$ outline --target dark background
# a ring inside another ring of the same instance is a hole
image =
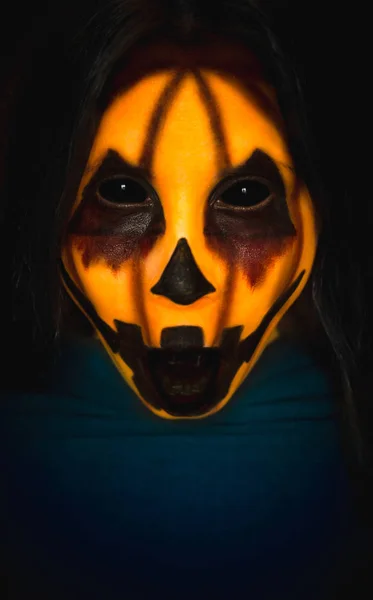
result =
[[[270,8],[273,22],[282,46],[294,61],[304,90],[312,129],[316,140],[320,169],[328,187],[334,193],[348,194],[356,210],[360,212],[363,221],[358,231],[350,231],[360,256],[364,255],[370,265],[370,245],[372,214],[370,196],[370,126],[372,106],[370,51],[372,34],[369,30],[369,11],[362,2],[348,3],[315,0],[311,2],[295,0],[264,0],[261,4]],[[10,2],[3,7],[0,22],[0,71],[1,75],[0,116],[0,132],[6,124],[4,106],[10,97],[11,84],[9,78],[15,65],[30,53],[30,36],[34,37],[33,46],[46,44],[44,37],[49,28],[57,32],[76,19],[80,23],[93,11],[99,0],[68,0],[64,1],[38,0],[35,2],[22,4]]]
[[[315,142],[317,163],[327,191],[335,198],[347,199],[351,225],[346,232],[346,245],[353,260],[363,264],[366,282],[372,280],[372,227],[373,219],[371,181],[371,119],[372,105],[370,52],[369,10],[361,2],[345,3],[316,0],[309,2],[301,0],[262,0],[261,5],[268,8],[272,16],[272,24],[283,48],[294,64],[304,91],[310,126]],[[7,127],[6,108],[12,101],[12,89],[18,73],[17,66],[27,60],[27,69],[32,69],[32,50],[39,48],[48,53],[48,33],[53,32],[52,38],[63,33],[66,28],[76,28],[75,23],[83,23],[95,12],[95,7],[108,0],[37,0],[23,5],[10,1],[2,10],[0,22],[0,70],[1,76],[0,113],[0,184],[1,180],[3,142]],[[366,318],[365,344],[371,347],[371,308],[373,298],[369,294],[365,305]],[[344,328],[349,329],[357,313],[358,303],[344,307]],[[7,290],[0,295],[4,315],[9,314]],[[6,242],[7,231],[1,228],[2,243]],[[329,239],[330,248],[333,252],[333,240]]]
[[[372,94],[371,43],[373,32],[369,31],[369,4],[322,1],[305,2],[301,0],[267,0],[263,3],[271,7],[274,25],[282,46],[294,61],[304,91],[311,128],[315,138],[318,164],[327,189],[334,195],[348,198],[352,216],[350,230],[346,232],[346,240],[351,252],[364,266],[366,281],[372,280],[373,208],[371,149]],[[3,140],[7,122],[6,107],[11,100],[12,84],[17,73],[17,65],[29,52],[31,35],[34,46],[45,44],[45,34],[50,29],[62,31],[72,18],[84,21],[88,8],[90,14],[98,0],[68,0],[62,1],[39,0],[22,5],[11,1],[1,9],[0,26],[0,71],[1,77],[0,114],[0,175],[1,179]],[[370,399],[373,395],[369,349],[372,336],[371,308],[373,299],[370,291],[366,304],[366,363],[361,374],[361,386],[366,388],[367,401],[362,414],[368,437],[372,439],[373,419]],[[7,321],[9,297],[6,289],[1,289],[0,299],[4,306],[2,313]],[[366,572],[361,574],[361,587],[365,585]],[[354,306],[349,307],[352,321],[354,317]],[[355,597],[355,592],[347,593],[346,597]]]

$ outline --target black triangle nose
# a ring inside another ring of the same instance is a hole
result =
[[[151,290],[152,294],[161,295],[180,305],[189,305],[207,294],[215,291],[214,287],[204,276],[196,263],[190,248],[186,239],[182,238],[178,242],[174,251],[160,279]]]

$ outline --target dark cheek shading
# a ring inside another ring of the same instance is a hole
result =
[[[233,261],[235,256],[237,261],[240,265],[252,287],[258,286],[264,281],[266,273],[268,269],[274,261],[285,253],[292,241],[292,240],[271,239],[253,240],[249,242],[242,240],[237,236],[231,240],[226,253]]]
[[[205,234],[208,246],[229,264],[236,264],[242,269],[252,287],[259,285],[263,282],[268,269],[275,260],[285,254],[294,242],[296,235],[296,231],[288,213],[276,208],[274,199],[264,208],[253,211],[243,209],[208,207],[206,217]]]
[[[101,260],[105,260],[106,264],[114,271],[118,270],[123,263],[131,258],[140,257],[144,258],[153,246],[159,235],[164,233],[165,227],[162,207],[154,200],[147,200],[142,206],[114,207],[102,205],[96,195],[88,194],[82,201],[70,222],[67,231],[69,241],[81,252],[83,264],[85,268]]]

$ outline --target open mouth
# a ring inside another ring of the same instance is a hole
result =
[[[217,403],[217,383],[221,361],[219,348],[200,348],[198,349],[173,350],[165,349],[151,349],[148,353],[148,365],[152,381],[157,393],[157,404],[169,414],[175,416],[195,416],[205,413]]]

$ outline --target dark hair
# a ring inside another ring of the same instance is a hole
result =
[[[363,378],[371,366],[370,342],[372,329],[366,315],[368,277],[362,242],[351,237],[358,218],[346,189],[335,185],[336,177],[327,173],[335,168],[323,143],[316,124],[318,114],[311,102],[303,99],[299,77],[304,78],[304,87],[312,99],[312,90],[306,80],[306,68],[284,33],[284,21],[273,6],[251,0],[182,0],[116,0],[109,2],[91,2],[78,13],[70,10],[51,21],[34,22],[32,40],[22,45],[8,120],[3,187],[4,267],[10,267],[8,286],[12,295],[12,321],[8,331],[9,362],[14,364],[20,353],[30,369],[22,378],[30,385],[31,374],[47,372],[48,357],[55,354],[60,333],[68,322],[83,327],[61,286],[58,267],[62,229],[76,193],[100,117],[100,98],[118,63],[135,46],[152,39],[165,39],[182,43],[197,42],[211,34],[224,39],[242,42],[257,55],[262,64],[267,78],[275,87],[285,123],[288,144],[298,175],[308,186],[322,224],[322,229],[312,276],[304,292],[291,311],[293,327],[310,340],[336,377],[349,457],[352,465],[361,467],[367,459],[360,405]],[[281,49],[277,39],[284,40]]]

